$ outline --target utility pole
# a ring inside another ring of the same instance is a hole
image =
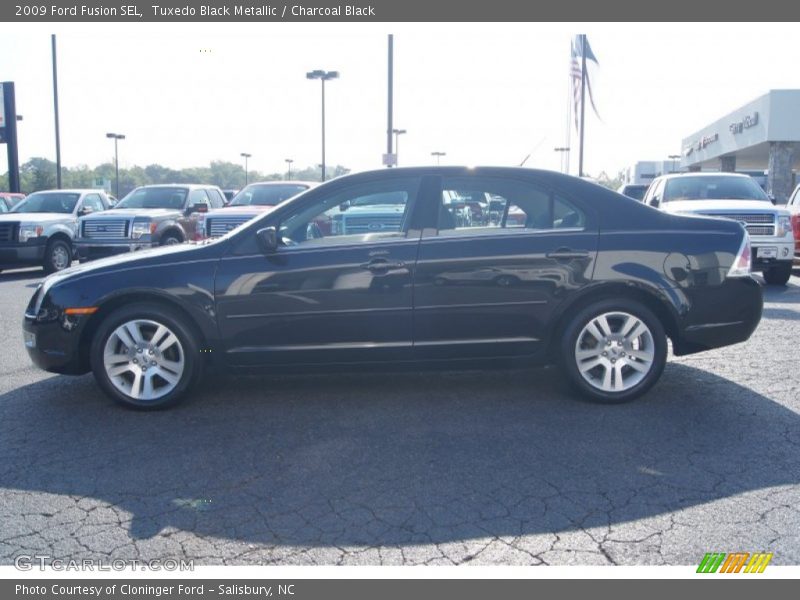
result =
[[[56,41],[56,34],[51,34],[52,61],[53,93],[54,103],[55,131],[56,155],[57,179],[57,188],[61,190],[62,184],[62,171],[61,164],[60,141],[59,107],[58,98],[57,64]]]

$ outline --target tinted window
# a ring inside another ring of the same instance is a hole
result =
[[[233,199],[230,204],[231,206],[254,205],[273,206],[306,190],[308,186],[293,184],[251,184],[239,192]]]
[[[209,207],[210,201],[205,189],[195,189],[191,191],[189,198],[189,206],[193,206],[197,204],[204,204]]]
[[[697,176],[679,177],[667,180],[663,197],[663,202],[684,200],[731,199],[758,200],[769,202],[769,199],[757,183],[749,177],[731,176],[719,175],[721,176]]]
[[[419,178],[399,178],[358,185],[327,195],[284,220],[280,227],[281,236],[288,245],[301,244],[318,244],[367,243],[389,239],[404,238],[411,208],[416,197],[419,185]]]
[[[443,193],[438,220],[439,235],[454,235],[492,233],[510,230],[538,230],[583,228],[586,224],[585,214],[568,201],[532,184],[514,181],[486,178],[444,178],[443,183]]]
[[[115,205],[115,208],[128,209],[148,209],[152,208],[175,209],[182,210],[188,191],[186,188],[163,187],[149,187],[135,189],[123,199]]]
[[[212,208],[221,208],[224,204],[224,199],[221,192],[217,189],[211,188],[207,190],[211,201]]]
[[[95,194],[89,194],[84,198],[83,205],[83,209],[89,208],[93,212],[97,212],[105,210],[105,206],[99,195]]]
[[[80,196],[80,193],[34,193],[15,206],[12,212],[19,213],[44,213],[48,212],[69,214],[73,212]]]

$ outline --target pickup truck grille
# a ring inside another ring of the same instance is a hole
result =
[[[746,228],[750,236],[773,236],[775,232],[774,219],[773,214],[759,213],[700,213],[707,216],[720,217],[745,223]]]
[[[16,234],[18,229],[19,223],[13,222],[4,222],[0,224],[0,242],[7,242],[16,241],[17,237]]]
[[[251,216],[216,216],[206,219],[206,235],[209,237],[217,237],[225,235],[230,231],[237,228],[251,219]]]
[[[82,223],[81,237],[92,239],[113,239],[128,238],[128,233],[129,221],[125,219],[99,219],[95,220],[87,220]]]
[[[344,234],[374,233],[381,232],[399,232],[402,224],[402,215],[376,215],[374,216],[362,216],[344,217],[343,222]]]

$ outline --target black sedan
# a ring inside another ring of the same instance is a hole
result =
[[[44,370],[70,375],[93,371],[100,386],[116,401],[138,408],[165,407],[186,396],[202,375],[221,369],[288,372],[296,370],[511,366],[556,362],[579,393],[601,402],[621,402],[640,396],[656,383],[666,363],[668,337],[677,356],[745,341],[757,327],[763,307],[760,286],[750,275],[751,254],[746,230],[735,221],[666,214],[589,182],[556,173],[526,169],[437,167],[383,170],[342,177],[301,194],[214,242],[169,247],[111,258],[72,268],[47,278],[34,293],[23,320],[25,345],[33,361]],[[498,206],[498,218],[489,223],[460,223],[442,199],[478,190]],[[380,198],[391,197],[403,206],[391,213],[381,209]]]

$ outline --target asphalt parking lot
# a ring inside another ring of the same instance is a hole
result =
[[[194,559],[195,564],[697,564],[705,552],[774,552],[773,564],[800,564],[800,280],[797,271],[788,288],[766,288],[762,324],[748,343],[669,361],[660,384],[643,400],[622,406],[596,406],[572,398],[554,369],[502,372],[337,375],[232,379],[208,382],[193,400],[167,412],[139,413],[114,406],[100,393],[91,375],[77,378],[55,376],[33,369],[23,348],[20,320],[40,271],[0,273],[0,564],[10,564],[19,554],[41,554],[57,558]]]

